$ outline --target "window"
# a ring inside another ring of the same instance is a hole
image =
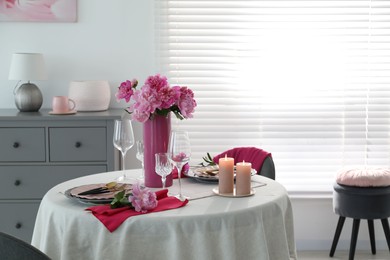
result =
[[[193,119],[177,122],[173,125],[189,130],[193,149],[192,164],[199,163],[207,151],[214,155],[230,148],[240,146],[255,146],[271,152],[276,165],[277,180],[283,184],[291,194],[327,194],[331,191],[335,173],[343,166],[390,166],[389,130],[390,108],[390,1],[294,0],[191,0],[156,0],[156,20],[157,54],[161,73],[167,76],[172,84],[186,85],[194,90],[198,105]]]

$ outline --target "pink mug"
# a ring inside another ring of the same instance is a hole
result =
[[[76,105],[74,101],[66,96],[54,96],[53,99],[52,103],[52,107],[53,113],[67,113],[75,109]]]

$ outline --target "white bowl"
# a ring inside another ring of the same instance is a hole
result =
[[[111,95],[110,86],[108,81],[100,80],[87,80],[85,81],[71,81],[69,86],[69,90],[68,94],[69,98],[74,100],[76,104],[76,111],[103,111],[108,109],[110,102]]]

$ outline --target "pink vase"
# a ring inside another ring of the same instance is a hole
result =
[[[161,176],[157,175],[155,171],[155,153],[166,153],[168,148],[170,132],[171,130],[171,118],[169,113],[167,117],[155,115],[153,119],[150,119],[144,123],[143,128],[144,155],[145,186],[152,188],[161,188],[162,186]],[[172,186],[172,174],[167,176],[166,183],[166,187]]]

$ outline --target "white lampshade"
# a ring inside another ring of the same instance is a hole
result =
[[[9,80],[43,80],[47,79],[46,71],[45,66],[43,55],[40,53],[13,53],[9,74]]]

